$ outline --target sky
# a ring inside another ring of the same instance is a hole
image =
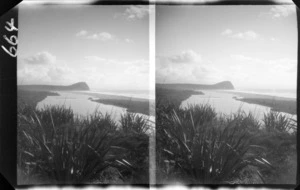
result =
[[[231,6],[168,6],[160,5],[156,7],[156,83],[187,83],[212,84],[227,80],[232,82],[236,89],[296,89],[297,75],[297,30],[296,9],[294,5],[266,5],[255,6],[251,5]]]
[[[120,90],[145,90],[149,89],[149,10],[147,6],[101,6],[79,5],[39,5],[22,3],[19,5],[18,66],[17,73],[19,85],[30,84],[39,84],[68,85],[82,81],[87,82],[91,89]]]

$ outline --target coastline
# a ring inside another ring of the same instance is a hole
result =
[[[82,92],[76,92],[76,93],[88,95],[92,96],[97,99],[89,98],[89,100],[100,103],[108,105],[118,106],[119,107],[126,108],[128,112],[139,113],[144,114],[150,116],[154,116],[155,111],[154,100],[144,99],[142,98],[130,97],[119,95],[111,95],[98,93]]]
[[[150,110],[150,106],[149,101],[141,101],[133,100],[121,99],[113,98],[115,99],[109,98],[111,99],[90,99],[91,101],[109,105],[117,106],[119,107],[126,108],[128,112],[139,113],[150,116],[150,115],[153,116],[152,112]]]
[[[204,95],[204,93],[199,91],[189,90],[180,90],[170,89],[160,88],[156,88],[156,97],[157,101],[156,104],[164,104],[171,103],[175,105],[177,107],[179,107],[182,102],[183,101],[187,99],[192,95]]]
[[[34,108],[37,106],[38,102],[42,101],[43,100],[48,96],[59,96],[59,94],[55,92],[43,91],[35,91],[23,90],[19,89],[17,90],[17,94],[18,106],[21,102],[22,103],[26,104]]]
[[[293,98],[279,97],[278,96],[264,95],[251,93],[237,92],[227,92],[225,93],[229,93],[237,95],[243,97],[241,98],[234,98],[235,100],[245,102],[251,104],[255,104],[263,106],[270,107],[272,111],[275,111],[288,113],[294,115],[298,114],[297,113],[297,100]]]

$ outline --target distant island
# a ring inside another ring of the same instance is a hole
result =
[[[158,83],[157,82],[156,87],[160,88],[176,90],[215,90],[219,89],[228,90],[233,90],[234,88],[233,84],[229,81],[225,81],[210,85],[200,84],[181,83]]]
[[[68,86],[56,85],[18,85],[18,90],[36,91],[89,91],[90,89],[86,82],[79,82]]]

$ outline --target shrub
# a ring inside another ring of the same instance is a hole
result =
[[[265,126],[265,129],[269,132],[289,132],[292,127],[291,122],[291,120],[284,115],[280,114],[282,113],[270,111],[269,113],[265,114],[264,115],[263,121]]]
[[[128,112],[122,115],[121,116],[120,122],[121,126],[121,130],[126,134],[131,133],[142,134],[146,134],[149,129],[149,121],[142,116],[140,116],[135,113],[132,113]]]
[[[185,109],[173,109],[171,113],[160,113],[160,120],[157,120],[156,126],[161,127],[159,137],[164,137],[169,143],[159,145],[159,149],[163,150],[164,154],[158,150],[159,157],[166,163],[166,176],[170,173],[177,174],[177,178],[183,179],[188,183],[208,184],[211,183],[229,183],[232,179],[237,178],[242,170],[251,165],[259,168],[270,167],[270,163],[255,153],[256,149],[261,147],[252,145],[250,139],[249,131],[245,130],[247,125],[251,129],[258,130],[259,126],[252,115],[239,114],[226,118],[217,118],[214,109],[208,105],[191,106]],[[158,164],[163,165],[163,161],[161,159]]]
[[[85,183],[95,178],[116,160],[116,156],[111,154],[111,146],[113,139],[109,134],[116,128],[111,121],[109,117],[105,117],[98,115],[82,121],[73,118],[73,112],[69,109],[53,106],[39,111],[34,111],[30,114],[25,115],[20,113],[18,117],[19,143],[19,157],[22,168],[27,168],[27,174],[34,174],[38,176],[42,182],[49,183]],[[113,125],[108,127],[106,125]]]
[[[119,126],[111,118],[109,114],[103,115],[96,111],[92,114],[85,117],[74,116],[73,111],[69,108],[58,106],[47,106],[43,109],[39,110],[32,108],[27,108],[19,109],[18,120],[18,176],[23,184],[37,183],[50,184],[98,183],[113,182],[120,183],[121,181],[132,183],[148,183],[148,154],[149,138],[146,133],[148,124],[146,120],[139,116],[134,114],[123,114],[121,122],[125,125]],[[126,129],[126,134],[123,130]]]

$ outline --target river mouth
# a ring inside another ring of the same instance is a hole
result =
[[[191,96],[187,99],[183,101],[182,102],[180,106],[182,108],[186,108],[190,106],[190,105],[201,104],[208,104],[215,108],[216,112],[220,115],[230,115],[241,111],[247,113],[245,114],[252,113],[257,119],[262,120],[264,116],[264,114],[270,112],[271,108],[269,107],[256,104],[252,104],[240,101],[240,99],[244,97],[243,96],[230,93],[226,91],[214,90],[202,90],[200,91],[204,93],[204,95],[193,95]],[[295,114],[291,114],[283,112],[279,112],[284,115],[285,115],[289,118],[297,119],[297,115]]]
[[[64,92],[58,91],[59,96],[48,96],[43,100],[38,103],[36,107],[38,109],[42,109],[47,106],[57,105],[67,107],[65,108],[70,108],[73,110],[74,114],[80,117],[84,117],[95,113],[96,112],[100,113],[104,115],[108,114],[111,118],[112,119],[118,123],[120,122],[121,116],[127,112],[127,109],[122,107],[112,105],[104,104],[97,102],[91,100],[96,99],[97,99],[96,93],[95,96],[94,96],[90,94],[88,95],[80,93],[72,92]],[[136,113],[137,115],[142,116],[146,119],[153,120],[154,122],[154,117],[152,116],[145,115],[140,113]]]

